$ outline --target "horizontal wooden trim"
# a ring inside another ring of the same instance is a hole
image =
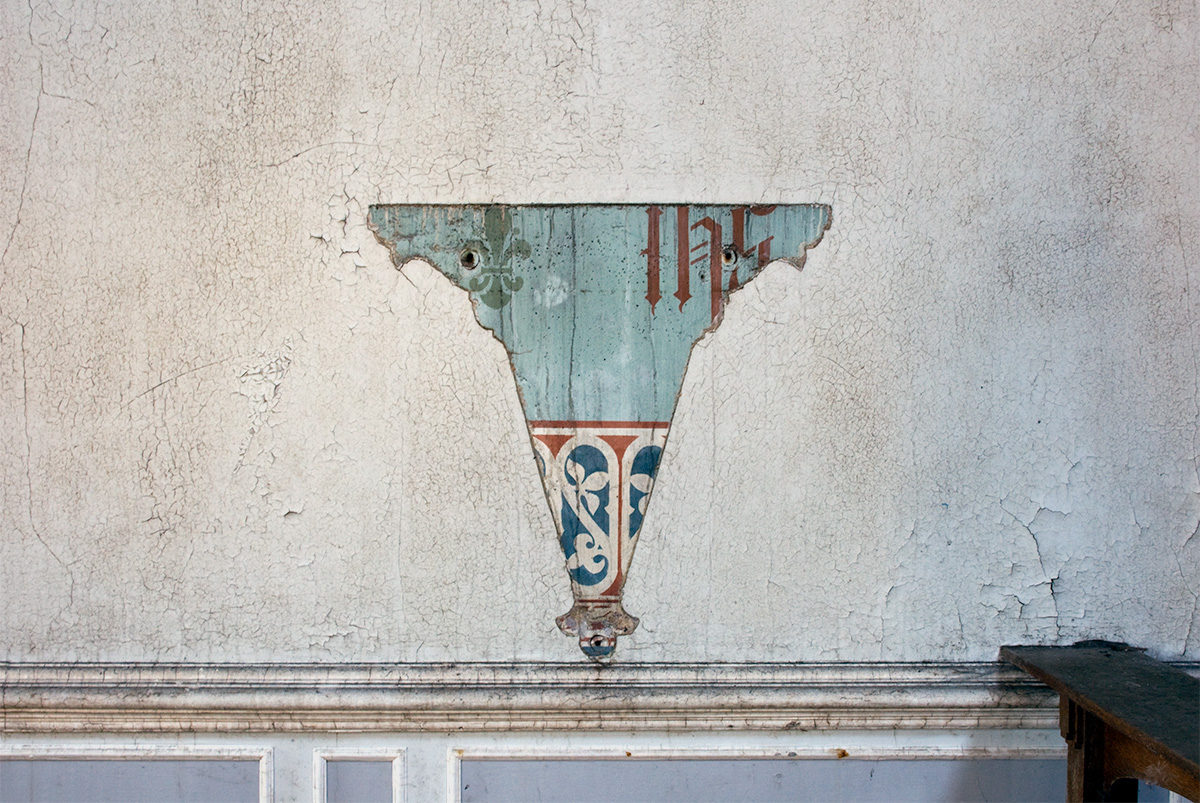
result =
[[[739,730],[1035,728],[1057,728],[1057,698],[1048,688],[1019,671],[1002,663],[628,664],[601,667],[579,663],[298,664],[0,663],[1,724],[4,733],[164,732],[193,731],[275,732],[304,730],[345,731],[678,730]]]

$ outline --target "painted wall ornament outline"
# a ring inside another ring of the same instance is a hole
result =
[[[751,281],[771,260],[784,260],[802,270],[807,249],[817,245],[832,221],[826,205],[750,205],[585,204],[576,205],[371,205],[367,222],[401,269],[409,260],[425,259],[470,296],[478,323],[493,333],[507,349],[525,413],[533,452],[554,519],[574,597],[574,606],[556,620],[561,630],[578,637],[582,651],[594,660],[612,657],[618,636],[631,634],[639,621],[623,609],[622,596],[693,343],[720,323],[729,294]]]

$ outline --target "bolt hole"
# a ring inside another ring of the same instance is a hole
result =
[[[590,641],[591,646],[596,647],[603,646],[605,639],[601,636],[597,635],[592,637]]]
[[[739,257],[737,251],[731,244],[724,247],[722,254],[722,261],[724,265],[729,266],[735,263]]]
[[[463,268],[467,270],[473,270],[477,268],[481,261],[481,256],[475,249],[466,248],[460,254],[460,263]]]

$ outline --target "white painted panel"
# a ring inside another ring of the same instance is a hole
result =
[[[164,803],[202,803],[215,800],[272,802],[275,791],[275,768],[272,749],[213,745],[205,747],[185,746],[170,742],[155,744],[119,744],[103,738],[85,741],[23,744],[15,740],[0,744],[0,800],[45,803],[52,801],[102,803],[109,801],[152,801]]]
[[[582,760],[469,761],[462,766],[462,803],[512,801],[652,801],[688,803],[705,801],[913,801],[931,803],[935,801],[1061,801],[1066,787],[1066,761],[1027,759],[891,760],[876,761],[779,759],[775,760],[725,759],[628,760],[590,761]]]

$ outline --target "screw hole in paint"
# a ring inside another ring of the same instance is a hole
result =
[[[722,251],[722,261],[725,266],[733,265],[738,260],[738,254],[733,245],[726,245]]]
[[[604,645],[604,638],[598,635],[592,637],[591,642],[592,647],[600,647]]]
[[[478,267],[481,261],[481,255],[475,250],[467,247],[460,252],[459,260],[462,267],[467,270],[473,270]]]

